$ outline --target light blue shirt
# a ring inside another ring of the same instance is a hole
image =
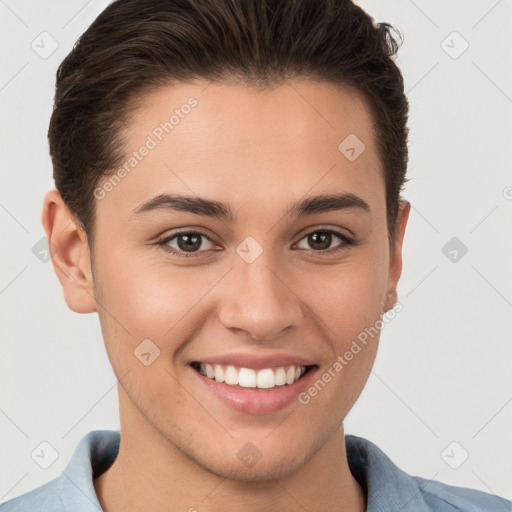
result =
[[[399,469],[382,450],[368,440],[347,434],[346,441],[348,463],[351,471],[367,495],[367,512],[512,512],[512,502],[488,493],[461,487],[450,486],[437,481],[411,476]],[[70,460],[60,476],[37,488],[0,505],[0,512],[97,512],[102,510],[94,490],[93,479],[108,469],[115,459],[119,449],[120,435],[119,431],[95,430],[84,436],[76,447]]]

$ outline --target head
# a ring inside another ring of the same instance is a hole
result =
[[[397,300],[396,288],[401,272],[401,248],[410,205],[400,197],[407,166],[407,104],[401,74],[392,58],[398,46],[387,25],[377,23],[350,1],[318,0],[263,1],[259,0],[178,1],[118,0],[109,5],[86,31],[58,69],[54,111],[50,122],[49,139],[57,191],[48,192],[43,209],[43,225],[56,251],[52,259],[70,309],[79,313],[98,312],[107,351],[119,382],[121,422],[158,435],[201,466],[220,475],[244,479],[276,478],[294,470],[325,448],[362,391],[375,358],[379,336],[372,336],[339,372],[333,366],[366,329],[373,327]],[[331,378],[312,400],[295,400],[271,412],[235,409],[207,394],[197,364],[236,356],[249,358],[282,356],[306,361],[311,384],[327,372]],[[256,466],[243,466],[236,454],[249,439],[264,454]]]

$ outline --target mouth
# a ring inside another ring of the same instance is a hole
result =
[[[256,390],[263,391],[276,390],[287,386],[291,386],[302,379],[312,370],[318,365],[287,365],[257,369],[226,364],[209,363],[205,363],[198,361],[194,361],[189,364],[196,372],[209,379],[218,383],[222,383],[230,387],[246,390]]]

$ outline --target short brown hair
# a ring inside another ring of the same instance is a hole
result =
[[[376,129],[377,143],[385,180],[388,233],[389,241],[393,241],[401,191],[404,184],[408,158],[407,137],[408,102],[405,95],[402,74],[393,59],[402,41],[400,33],[387,23],[374,23],[374,19],[350,0],[115,0],[101,13],[80,38],[58,68],[54,108],[48,134],[55,186],[85,232],[92,250],[94,238],[95,199],[93,192],[102,179],[110,175],[124,160],[123,131],[143,94],[166,84],[198,78],[214,81],[235,77],[248,86],[263,87],[297,77],[301,77],[350,86],[361,92],[368,103]],[[391,34],[392,29],[399,35],[400,42]]]

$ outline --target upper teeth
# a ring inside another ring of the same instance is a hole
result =
[[[251,388],[262,388],[266,389],[293,383],[299,379],[304,374],[306,367],[293,365],[274,369],[268,368],[257,370],[243,367],[239,368],[232,365],[224,366],[217,364],[210,364],[200,363],[200,373],[212,379],[230,385]]]

